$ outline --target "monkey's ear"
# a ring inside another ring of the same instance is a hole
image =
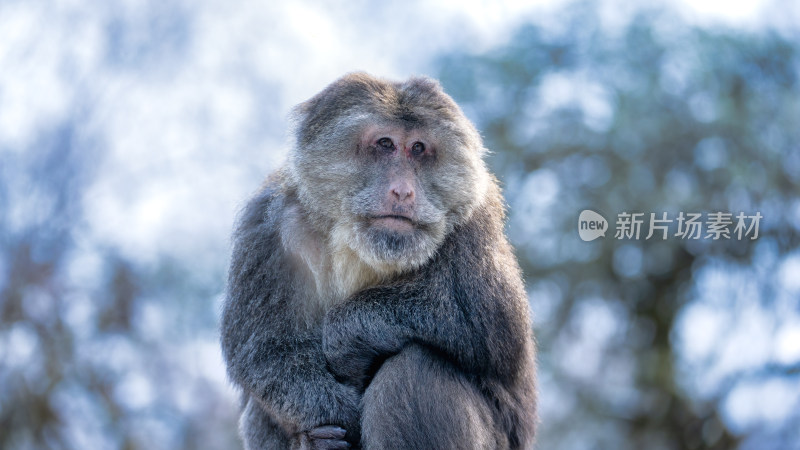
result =
[[[402,89],[410,90],[414,90],[431,93],[432,94],[444,94],[444,90],[439,81],[435,79],[425,76],[415,76],[410,78],[402,84]]]
[[[295,142],[294,146],[302,142],[307,144],[306,139],[301,135],[307,121],[309,113],[313,107],[312,102],[315,100],[312,98],[293,107],[290,111],[289,118],[290,133],[291,139]]]
[[[294,106],[290,111],[289,119],[296,125],[300,125],[307,120],[310,113],[314,108],[315,104],[318,100],[317,97],[314,97]]]

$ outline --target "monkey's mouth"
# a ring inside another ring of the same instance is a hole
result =
[[[414,221],[409,217],[401,215],[380,215],[371,217],[372,224],[395,231],[406,232],[412,231],[415,227]]]

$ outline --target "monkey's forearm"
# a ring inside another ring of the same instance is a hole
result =
[[[344,313],[329,314],[324,327],[323,349],[329,368],[343,381],[354,386],[360,390],[366,386],[370,373],[375,369],[374,364],[387,356],[398,353],[411,339],[410,330],[400,327],[383,317],[367,315],[364,311],[360,311],[355,315],[348,315]]]
[[[378,362],[401,351],[409,343],[423,344],[441,353],[457,366],[467,371],[482,370],[492,363],[485,357],[490,353],[484,335],[453,305],[436,304],[420,299],[406,299],[395,302],[388,300],[384,303],[355,303],[331,310],[326,318],[323,335],[323,349],[329,366],[337,375],[350,381],[357,386],[362,387]]]
[[[229,357],[231,377],[247,392],[258,400],[271,413],[289,433],[302,432],[321,425],[338,425],[350,431],[357,430],[359,418],[358,405],[360,399],[355,389],[337,382],[325,366],[325,360],[321,353],[319,339],[294,337],[289,339],[249,340]]]

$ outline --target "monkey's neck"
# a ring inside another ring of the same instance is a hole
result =
[[[330,254],[330,266],[327,274],[332,302],[336,303],[345,299],[362,289],[379,284],[386,278],[386,275],[378,272],[372,267],[367,264],[350,248],[331,248]]]
[[[284,248],[296,275],[302,279],[296,285],[306,287],[309,300],[304,306],[305,321],[310,324],[321,318],[330,307],[346,299],[356,292],[367,287],[376,285],[386,280],[390,274],[382,272],[364,262],[345,240],[327,239],[310,225],[298,203],[286,208],[283,213],[281,234]]]
[[[332,249],[328,248],[312,255],[307,254],[301,257],[306,269],[306,273],[314,283],[307,283],[306,286],[313,286],[313,292],[308,293],[310,301],[305,305],[304,317],[306,324],[312,324],[321,319],[329,308],[344,301],[359,290],[381,283],[386,278],[361,260],[354,251],[348,248],[344,249]],[[328,247],[323,245],[316,245],[308,243],[298,250],[303,252],[312,251]]]

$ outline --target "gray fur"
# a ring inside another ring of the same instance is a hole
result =
[[[243,397],[241,432],[247,448],[342,448],[348,443],[366,448],[530,448],[535,426],[534,349],[527,303],[517,262],[503,233],[504,212],[501,194],[481,158],[484,151],[479,134],[435,81],[420,77],[396,84],[361,73],[347,75],[295,109],[295,144],[286,167],[274,173],[243,211],[237,228],[222,323],[222,346],[230,378],[241,388]],[[404,233],[372,225],[372,216],[386,206],[387,179],[412,180],[414,201],[391,203],[391,210],[408,217],[414,228]],[[385,156],[373,141],[383,133],[425,143],[430,150],[418,157]]]

